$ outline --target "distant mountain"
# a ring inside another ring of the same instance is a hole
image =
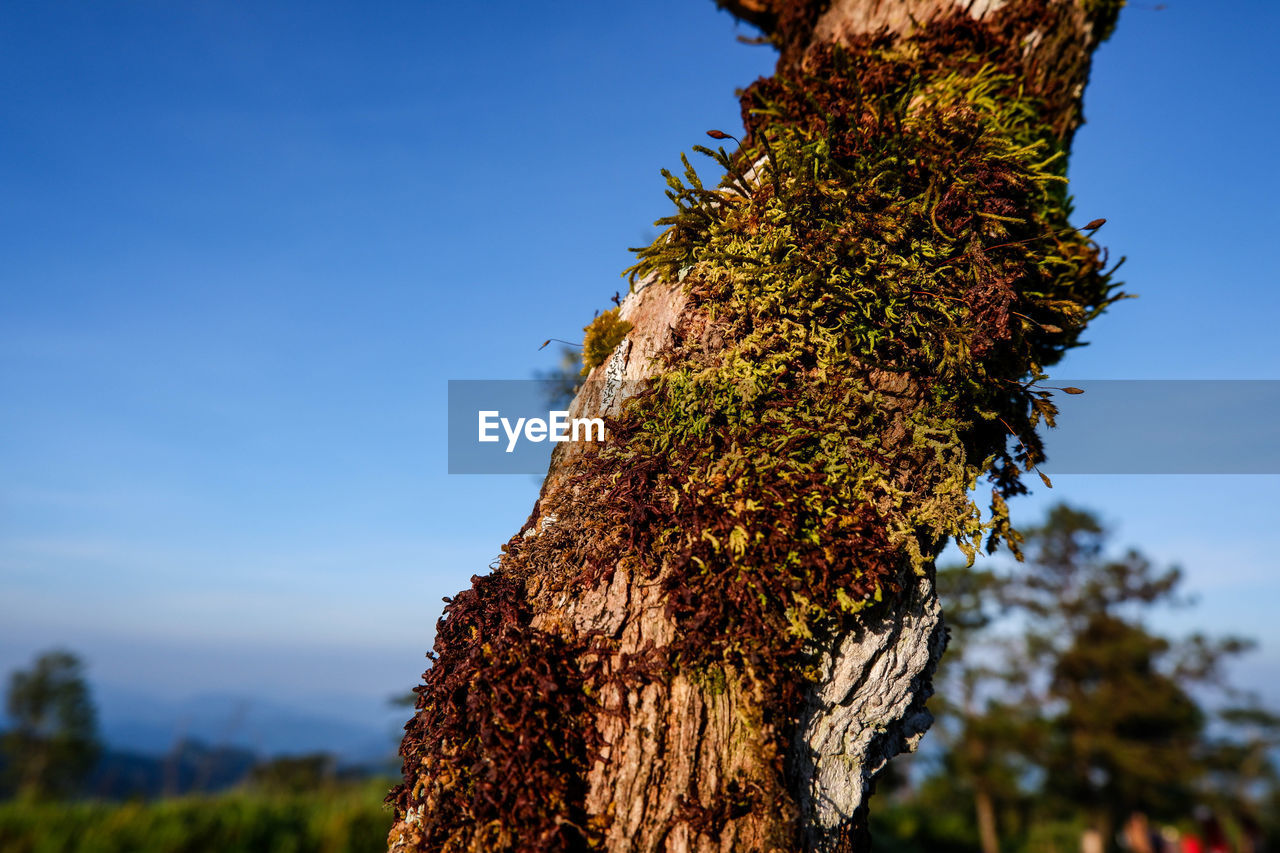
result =
[[[104,743],[123,754],[164,755],[181,741],[194,741],[265,756],[327,752],[346,764],[382,762],[395,754],[400,724],[406,712],[376,706],[367,723],[353,721],[349,707],[343,715],[294,708],[256,698],[229,694],[205,694],[174,702],[123,690],[104,688],[99,691],[100,725]]]
[[[195,741],[186,741],[173,746],[166,755],[152,755],[109,749],[103,755],[85,783],[83,791],[89,796],[116,799],[214,792],[227,789],[243,782],[258,762],[258,757],[251,751],[230,747],[211,747]]]

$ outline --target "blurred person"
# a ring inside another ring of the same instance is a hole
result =
[[[1123,827],[1123,835],[1126,847],[1138,853],[1157,853],[1158,838],[1154,835],[1146,814],[1141,812],[1132,812]]]

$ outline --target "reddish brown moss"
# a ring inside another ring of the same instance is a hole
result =
[[[593,744],[587,687],[589,671],[582,666],[583,644],[533,628],[521,585],[507,573],[475,578],[473,587],[450,601],[437,627],[436,652],[417,692],[420,700],[401,747],[408,782],[393,792],[392,801],[401,815],[417,808],[419,816],[401,837],[410,849],[451,851],[486,850],[587,850],[587,818],[582,808],[585,785],[582,772]]]

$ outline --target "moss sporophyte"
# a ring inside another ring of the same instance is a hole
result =
[[[1004,499],[1026,490],[1021,476],[1044,457],[1037,427],[1055,416],[1050,392],[1036,385],[1119,293],[1091,236],[1073,228],[1065,175],[1068,134],[1049,105],[1064,94],[1035,84],[1018,67],[1021,19],[978,22],[958,13],[922,27],[909,37],[858,37],[846,46],[811,49],[803,68],[752,84],[742,97],[746,136],[736,152],[694,146],[725,172],[718,186],[706,186],[686,158],[682,176],[664,173],[676,210],[628,274],[680,283],[687,303],[649,382],[609,423],[609,441],[589,449],[570,480],[544,492],[533,518],[555,516],[555,525],[506,544],[499,569],[449,602],[403,748],[406,782],[390,797],[403,819],[392,841],[409,850],[585,849],[598,842],[606,816],[585,813],[585,777],[599,747],[593,704],[608,684],[664,683],[681,671],[715,694],[746,683],[762,697],[760,731],[786,753],[804,690],[817,675],[812,640],[847,628],[909,590],[948,540],[973,556],[979,547],[1018,546]],[[666,617],[678,627],[672,643],[617,662],[614,637],[532,625],[531,595],[573,595],[605,582],[621,569],[661,586]],[[585,327],[584,371],[603,363],[632,327],[612,308]],[[734,799],[733,811],[775,808],[788,791],[780,763],[773,791]],[[987,517],[969,496],[984,475],[993,483]]]

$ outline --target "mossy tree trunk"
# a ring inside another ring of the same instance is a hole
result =
[[[727,173],[719,187],[704,187],[694,170],[668,178],[677,207],[662,237],[640,252],[630,293],[604,327],[589,329],[593,368],[574,409],[607,416],[611,439],[600,448],[558,451],[530,521],[507,545],[499,568],[449,603],[403,744],[405,781],[392,795],[398,817],[389,839],[393,850],[825,851],[869,849],[867,803],[876,774],[893,755],[912,748],[931,721],[924,705],[946,636],[933,583],[933,559],[949,539],[968,549],[1014,539],[1004,506],[1041,454],[1036,425],[1053,415],[1049,392],[1034,384],[1117,295],[1090,236],[1072,228],[1063,172],[1092,50],[1113,25],[1119,4],[1100,0],[832,0],[740,0],[720,4],[764,31],[780,49],[778,72],[742,96],[747,135],[735,152],[705,150]],[[994,483],[985,519],[968,494],[984,475]]]

